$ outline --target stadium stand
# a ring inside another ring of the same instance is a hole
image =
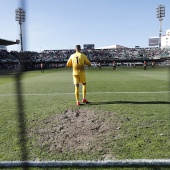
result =
[[[4,46],[10,45],[19,44],[20,41],[19,40],[13,41],[2,39],[0,39],[0,45],[6,45]]]
[[[86,50],[82,49],[82,52],[85,53],[91,62],[98,62],[110,64],[115,60],[121,62],[142,62],[145,60],[151,61],[154,60],[157,62],[169,62],[170,56],[170,48],[165,48],[161,49],[161,48],[156,47],[154,48],[132,48],[104,49],[100,49]],[[64,67],[66,62],[70,56],[70,55],[76,51],[72,50],[69,50],[66,49],[62,50],[44,50],[44,51],[40,53],[32,51],[26,51],[24,52],[25,58],[25,62],[27,62],[27,69],[39,69],[39,66],[40,62],[45,62],[46,68],[63,67]],[[0,70],[6,70],[17,69],[19,68],[19,64],[22,59],[20,53],[20,52],[15,51],[11,51],[9,52],[5,50],[0,50]]]

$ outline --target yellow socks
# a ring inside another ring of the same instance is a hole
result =
[[[76,100],[78,103],[79,99],[79,87],[75,86],[75,94]],[[87,98],[86,97],[86,85],[82,85],[82,89],[83,99]]]
[[[87,98],[86,97],[86,85],[83,85],[82,88],[83,99]]]
[[[76,101],[79,101],[79,87],[75,86],[75,93]]]

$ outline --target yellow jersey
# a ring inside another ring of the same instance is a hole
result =
[[[91,64],[86,55],[82,53],[78,52],[77,52],[73,54],[72,54],[67,62],[67,67],[71,67],[72,65],[73,71],[73,75],[78,75],[83,72],[85,72],[85,70],[84,66],[86,65],[91,66]]]

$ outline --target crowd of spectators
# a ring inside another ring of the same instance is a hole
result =
[[[144,58],[153,59],[154,57],[161,58],[165,57],[170,56],[170,49],[164,48],[165,49],[157,48],[121,48],[117,49],[102,49],[86,50],[82,50],[83,53],[87,55],[87,57],[91,60],[114,60],[115,58],[120,59],[127,59]],[[75,52],[74,50],[45,50],[41,55],[41,57],[39,57],[43,60],[56,61],[64,61],[68,59],[71,54]]]
[[[0,53],[0,70],[5,69],[15,69],[19,68],[19,62],[23,60],[25,60],[28,62],[34,62],[34,66],[31,65],[33,64],[28,64],[30,69],[35,69],[39,68],[39,63],[42,62],[66,62],[70,56],[71,54],[75,52],[75,50],[69,49],[70,50],[64,49],[66,50],[44,50],[44,51],[40,53],[32,51],[26,51],[22,53],[15,51],[11,51],[9,52],[5,50],[1,50]],[[152,59],[157,58],[157,59],[161,58],[170,57],[170,48],[163,48],[163,49],[156,47],[152,48],[128,48],[108,49],[91,49],[93,50],[82,49],[82,52],[88,56],[89,60],[94,61],[107,60],[112,61],[116,59],[122,60],[135,59]],[[57,68],[56,64],[52,64],[56,66]]]
[[[9,52],[5,50],[1,50],[0,53],[0,61],[4,61],[4,62],[8,61],[6,62],[11,61],[16,62],[23,59],[24,58],[26,60],[35,60],[39,58],[39,56],[38,52],[35,52],[25,51],[23,56],[23,53],[15,51],[11,51]]]

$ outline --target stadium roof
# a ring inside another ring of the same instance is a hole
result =
[[[2,39],[0,39],[0,45],[5,45],[6,46],[10,45],[19,44],[19,40],[13,41]]]

